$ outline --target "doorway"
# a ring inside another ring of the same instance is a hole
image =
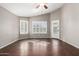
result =
[[[52,20],[51,23],[51,38],[55,38],[59,39],[60,37],[60,21],[58,20]]]

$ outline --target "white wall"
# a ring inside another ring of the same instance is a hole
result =
[[[7,45],[17,40],[18,40],[19,34],[19,22],[18,17],[12,14],[6,10],[4,8],[0,7],[0,48],[2,48]]]
[[[61,20],[62,24],[62,28],[61,33],[62,31],[62,37],[63,41],[64,41],[78,48],[79,48],[79,4],[73,4],[75,3],[71,4],[65,4],[62,8],[62,22]]]

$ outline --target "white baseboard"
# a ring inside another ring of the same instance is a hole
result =
[[[17,41],[19,40],[15,40],[11,42],[0,47],[0,49],[1,49]]]
[[[61,41],[63,41],[73,46],[74,46],[74,47],[79,49],[79,46],[73,44],[64,40]]]

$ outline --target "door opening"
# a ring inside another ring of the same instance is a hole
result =
[[[59,39],[60,37],[60,24],[59,20],[52,20],[51,25],[51,38],[55,38]]]

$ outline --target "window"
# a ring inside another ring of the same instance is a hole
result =
[[[20,20],[20,34],[27,34],[28,32],[28,21],[24,20]]]
[[[32,21],[32,34],[46,34],[47,32],[47,21]]]

